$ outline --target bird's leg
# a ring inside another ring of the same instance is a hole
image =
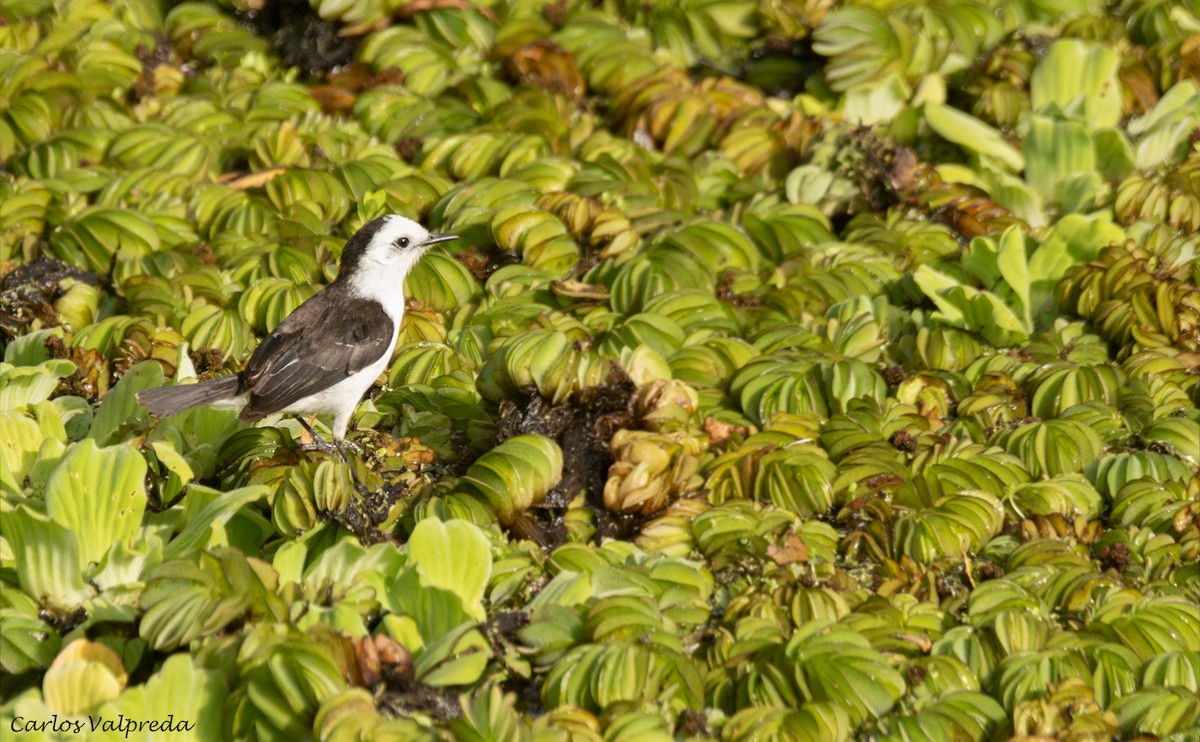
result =
[[[297,415],[295,417],[313,441],[312,444],[303,444],[302,447],[307,449],[314,448],[331,455],[337,455],[344,463],[347,459],[341,446],[328,443],[323,440],[303,417]]]
[[[340,438],[335,438],[332,444],[323,440],[308,423],[300,416],[295,417],[313,440],[313,447],[330,455],[335,455],[348,466],[356,490],[362,495],[367,495],[370,491],[361,481],[354,465],[348,458],[347,449],[358,453],[362,453],[356,444]]]
[[[302,445],[311,445],[315,440],[319,440],[311,427],[317,416],[314,414],[309,416],[307,423],[307,425],[299,415],[297,418],[301,422],[304,427],[304,431],[301,436],[301,441]]]
[[[351,447],[357,448],[353,443],[347,442],[342,439],[337,439],[335,443],[341,455],[343,461],[347,463],[356,491],[361,495],[366,495],[371,492],[362,482],[357,474],[357,470],[353,462],[350,462],[345,450]]]

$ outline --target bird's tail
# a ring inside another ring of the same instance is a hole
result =
[[[154,417],[165,417],[198,406],[222,401],[236,396],[240,390],[240,380],[236,373],[201,383],[159,387],[142,391],[137,396],[138,402],[147,408]]]

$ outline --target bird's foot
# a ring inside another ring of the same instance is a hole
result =
[[[348,466],[356,491],[361,495],[366,495],[371,492],[363,483],[359,477],[354,463],[350,461],[347,451],[357,454],[362,454],[361,448],[352,442],[341,439],[335,439],[332,443],[324,441],[302,417],[297,418],[314,443],[300,445],[301,450],[319,450],[331,456],[335,456]]]
[[[336,456],[344,462],[347,461],[344,449],[339,440],[332,443],[323,440],[303,417],[296,416],[296,420],[300,423],[309,438],[311,438],[312,443],[301,443],[299,449],[308,451],[318,450],[332,456]]]

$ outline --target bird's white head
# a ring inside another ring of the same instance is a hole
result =
[[[395,214],[376,218],[363,226],[347,242],[342,253],[338,280],[347,282],[354,293],[381,301],[397,318],[402,312],[404,300],[402,287],[404,279],[428,249],[439,242],[455,239],[455,235],[432,233],[415,221]],[[392,311],[393,307],[398,307],[400,311]]]

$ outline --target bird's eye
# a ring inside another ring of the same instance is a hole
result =
[[[410,242],[409,238],[403,237],[397,241],[397,245],[401,248],[405,248],[409,246]]]

